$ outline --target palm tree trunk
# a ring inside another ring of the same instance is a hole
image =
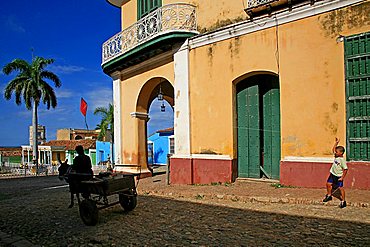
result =
[[[115,149],[113,148],[114,142],[114,137],[112,134],[110,144],[110,150],[111,162],[114,169],[115,162],[113,150]]]
[[[33,116],[32,120],[33,136],[33,144],[32,142],[33,150],[33,162],[36,166],[36,177],[38,174],[38,140],[37,136],[38,130],[38,125],[37,106],[38,106],[37,102],[34,102],[33,107]]]

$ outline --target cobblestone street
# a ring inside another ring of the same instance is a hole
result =
[[[365,203],[358,202],[341,210],[337,207],[338,200],[325,205],[320,202],[323,190],[303,190],[297,193],[308,200],[292,199],[300,188],[287,188],[275,189],[267,183],[238,182],[227,185],[189,186],[165,186],[163,175],[140,180],[138,186],[138,206],[132,211],[125,214],[119,205],[99,211],[99,221],[97,226],[85,226],[79,216],[78,207],[68,208],[69,194],[67,185],[55,177],[46,177],[11,179],[0,179],[0,245],[5,246],[175,246],[306,246],[310,245],[329,246],[370,246],[370,213],[368,191],[355,191]],[[258,190],[266,196],[254,197],[248,192]],[[285,194],[293,195],[285,201],[276,199]],[[313,193],[317,194],[317,202],[310,197]],[[312,193],[302,196],[302,191]],[[353,191],[349,191],[349,198]],[[271,193],[275,192],[275,198]]]

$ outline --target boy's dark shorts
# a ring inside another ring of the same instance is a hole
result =
[[[330,173],[329,178],[328,176],[327,182],[331,183],[337,187],[343,187],[343,181],[337,181],[342,177],[338,177]]]

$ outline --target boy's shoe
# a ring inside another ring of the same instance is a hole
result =
[[[345,208],[346,206],[346,201],[341,201],[339,207],[341,208]]]
[[[332,196],[326,195],[324,199],[323,198],[323,202],[327,202],[331,200],[332,200]]]

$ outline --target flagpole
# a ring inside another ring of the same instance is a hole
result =
[[[85,117],[85,122],[87,129],[88,130],[89,130],[86,118],[86,114]]]

